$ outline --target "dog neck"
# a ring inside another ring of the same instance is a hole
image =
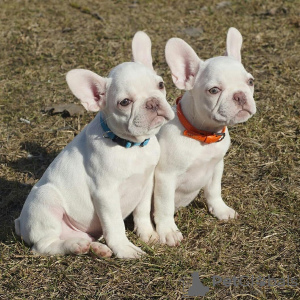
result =
[[[100,124],[104,132],[103,137],[111,139],[112,141],[121,146],[125,148],[130,148],[134,146],[136,146],[143,147],[147,145],[149,141],[149,138],[140,143],[133,142],[122,138],[113,133],[108,126],[101,113],[100,114]]]
[[[180,102],[182,111],[185,117],[191,125],[199,130],[218,133],[222,132],[224,125],[220,125],[212,124],[213,123],[211,119],[200,110],[200,111],[197,110],[195,105],[195,101],[201,101],[201,99],[195,99],[190,91],[188,91],[184,93]]]

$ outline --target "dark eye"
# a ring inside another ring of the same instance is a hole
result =
[[[127,98],[123,99],[121,102],[120,100],[120,105],[123,106],[128,106],[132,101]]]
[[[159,89],[164,89],[164,82],[159,82]]]
[[[220,92],[220,89],[216,87],[214,87],[210,89],[209,92],[209,93],[214,94],[216,94]]]
[[[254,86],[254,79],[252,78],[251,77],[248,81],[248,85],[250,86]]]

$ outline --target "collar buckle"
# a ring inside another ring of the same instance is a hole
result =
[[[220,137],[219,140],[215,141],[218,142],[222,141],[225,137],[225,132],[220,132],[222,133],[215,133],[216,136]]]
[[[110,138],[109,135],[110,134],[113,132],[109,131],[105,131],[102,136],[104,138]]]

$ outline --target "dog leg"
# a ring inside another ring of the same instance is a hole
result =
[[[88,253],[90,248],[90,241],[83,238],[71,238],[66,240],[62,240],[55,236],[53,237],[46,237],[42,239],[33,245],[32,250],[33,252],[38,254],[53,255],[57,255],[74,254],[79,255]]]
[[[226,220],[234,218],[237,218],[238,215],[233,209],[226,205],[221,196],[221,182],[223,171],[224,162],[223,159],[215,166],[215,169],[211,179],[208,184],[204,188],[204,193],[208,207],[210,213],[216,217],[221,220]]]
[[[17,235],[18,233],[28,245],[33,245],[32,249],[34,253],[47,255],[64,254],[84,254],[88,252],[90,244],[94,239],[86,233],[72,228],[66,223],[64,218],[65,212],[61,205],[64,202],[62,196],[54,186],[50,184],[46,184],[37,188],[33,188],[25,204],[21,214],[15,223]]]
[[[151,202],[153,187],[153,172],[149,177],[151,181],[147,183],[145,191],[142,199],[133,212],[134,222],[134,226],[135,224],[134,230],[140,239],[145,242],[154,243],[158,241],[159,237],[155,230],[151,220]]]
[[[177,227],[175,223],[174,217],[175,207],[175,184],[176,180],[167,173],[162,172],[162,170],[157,169],[155,173],[154,201],[154,218],[156,226],[156,230],[159,236],[161,244],[166,244],[170,246],[174,246],[178,245],[183,238],[182,234]]]
[[[98,216],[101,222],[104,237],[108,246],[118,258],[137,258],[146,253],[131,243],[126,236],[124,223],[121,210],[120,199],[118,193],[116,193],[117,187],[112,186],[103,181],[101,184],[102,189],[98,188],[94,189],[99,192],[93,196],[94,204]],[[104,187],[109,187],[108,189],[104,189]]]

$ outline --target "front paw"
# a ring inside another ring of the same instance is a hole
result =
[[[234,219],[238,218],[238,213],[234,210],[225,204],[221,206],[209,207],[209,212],[220,220],[225,220]]]
[[[130,242],[126,242],[128,243],[121,244],[116,247],[111,247],[116,257],[126,259],[140,258],[141,256],[147,254],[139,248],[134,245]]]
[[[138,228],[136,229],[136,233],[140,240],[144,241],[143,242],[152,244],[153,243],[157,243],[159,240],[159,236],[155,230],[154,230],[152,226],[150,229],[150,227],[148,228],[143,228],[145,229]]]
[[[171,224],[167,226],[162,224],[156,227],[158,235],[159,235],[160,243],[165,244],[166,244],[169,246],[175,246],[179,245],[183,238],[183,236],[182,234],[177,227],[175,223]]]

